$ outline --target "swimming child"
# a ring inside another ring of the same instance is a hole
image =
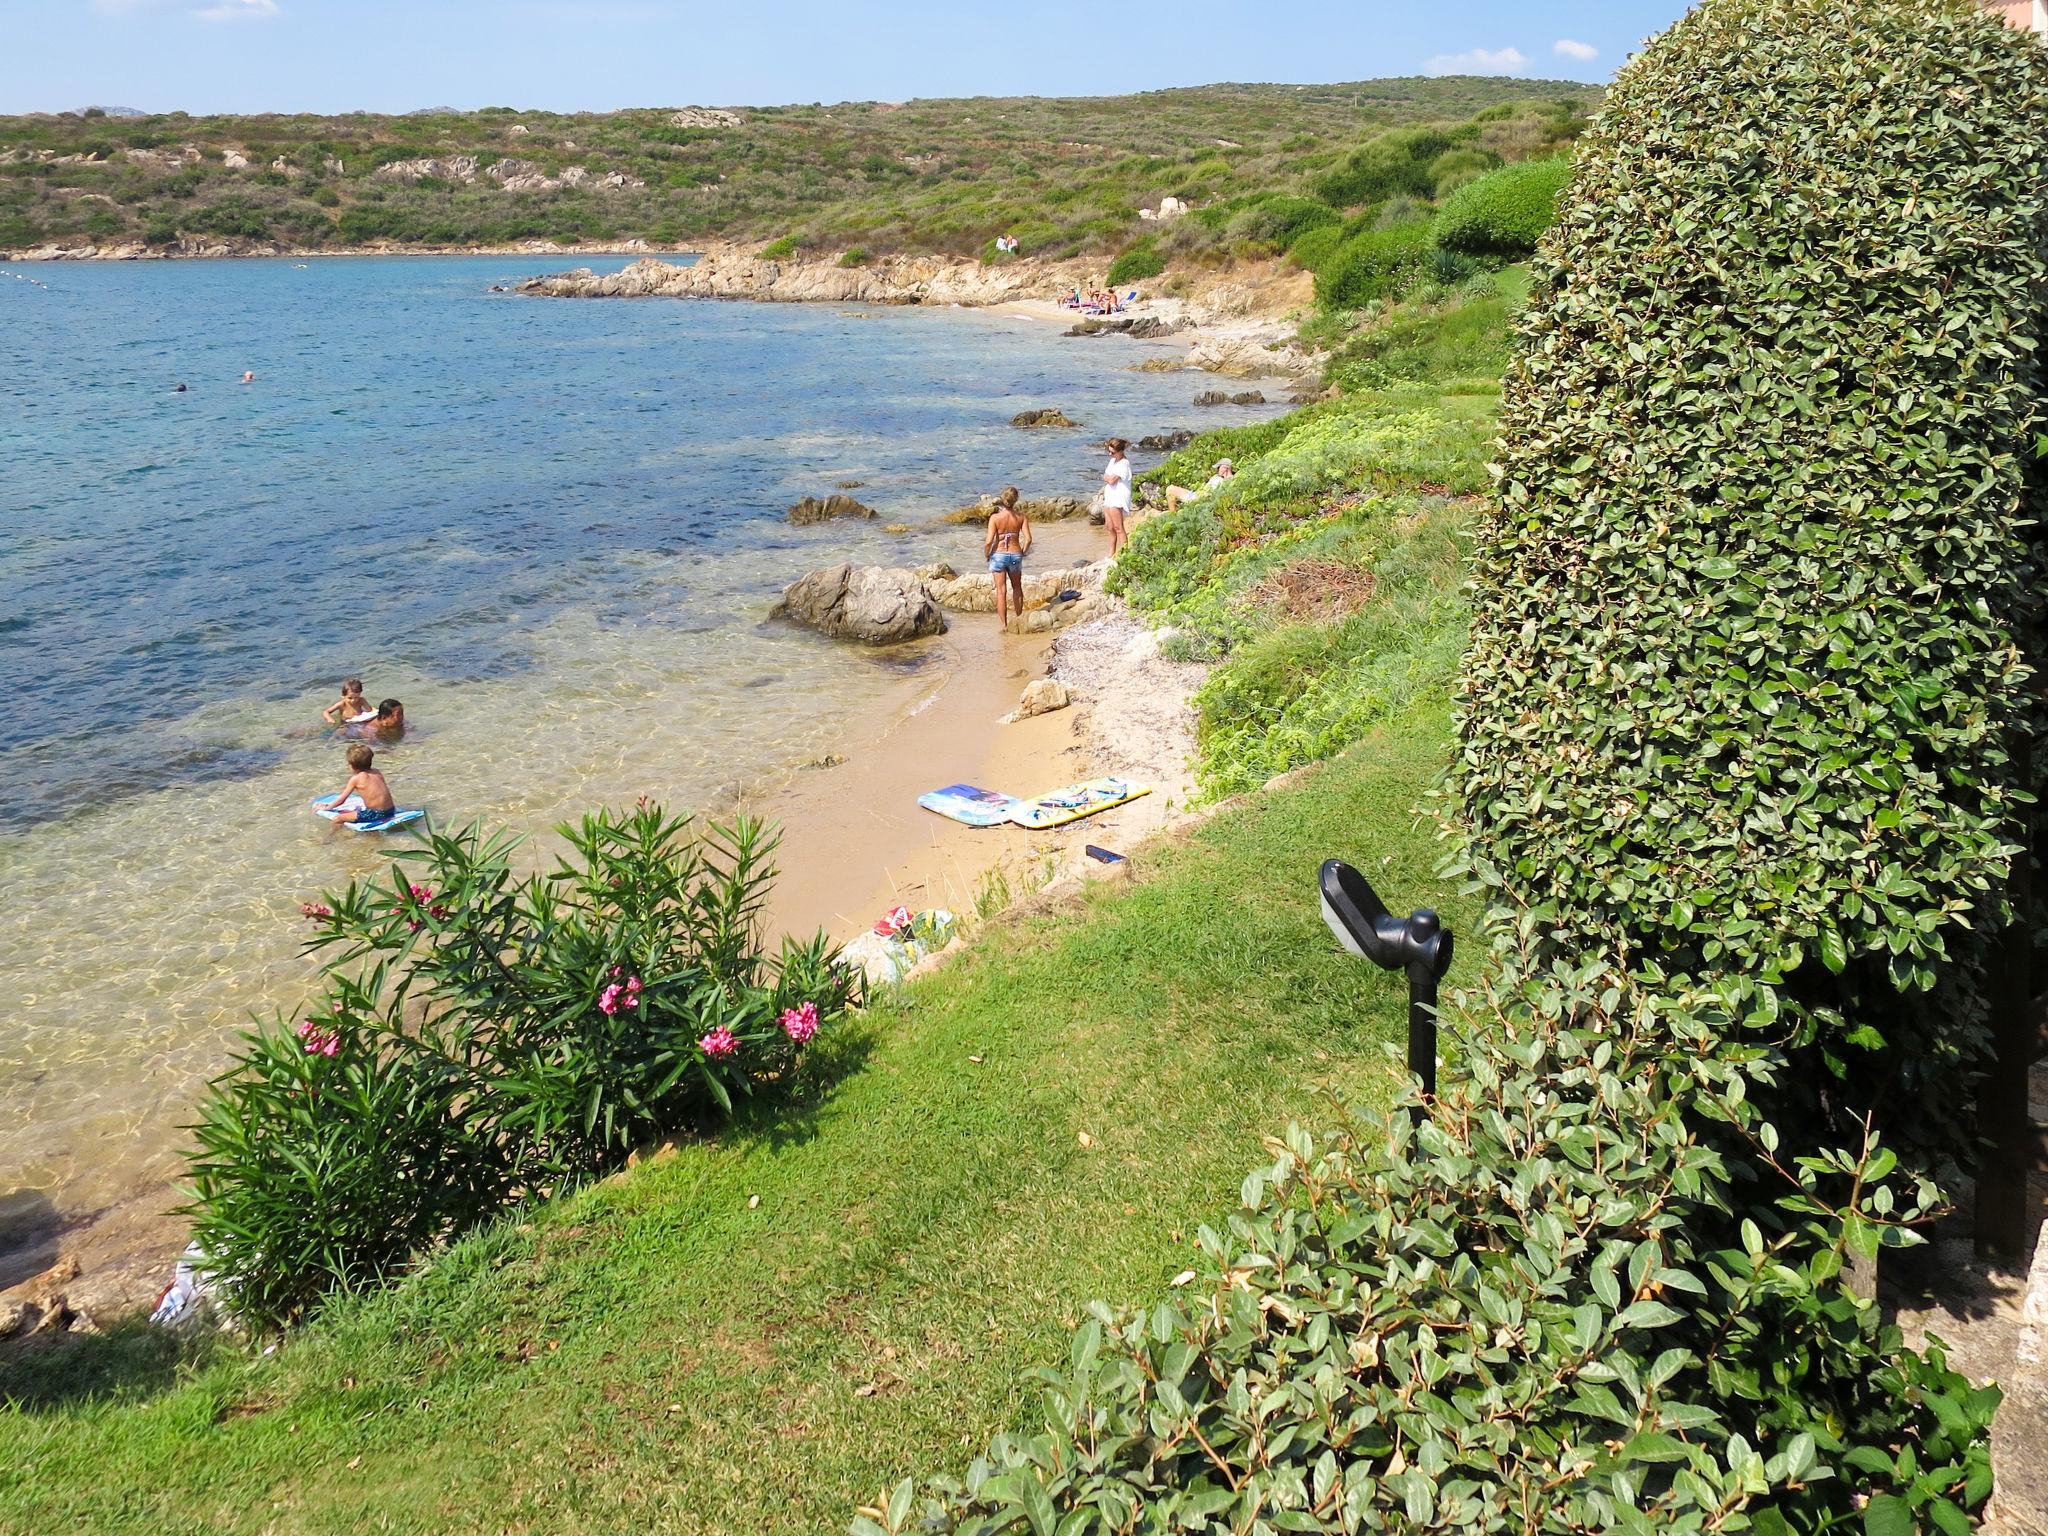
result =
[[[1028,518],[1018,509],[1019,491],[1014,485],[1001,491],[986,527],[984,553],[994,585],[994,597],[1000,626],[1007,626],[1011,601],[1021,619],[1025,604],[1022,576],[1023,562],[1031,547],[1032,533]]]
[[[376,827],[391,819],[396,811],[395,802],[384,775],[373,768],[374,750],[366,744],[356,743],[348,747],[345,756],[352,775],[338,796],[317,804],[315,808],[330,808],[353,795],[360,799],[361,807],[340,810],[333,819],[353,823],[361,827]]]
[[[389,742],[401,739],[405,731],[405,717],[402,702],[388,697],[377,705],[374,718],[365,723],[363,730],[365,736]]]
[[[360,718],[373,713],[365,698],[361,679],[352,677],[344,680],[340,698],[323,712],[323,718],[330,723],[352,723]]]

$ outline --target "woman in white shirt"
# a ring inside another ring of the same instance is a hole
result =
[[[1129,445],[1127,440],[1113,437],[1107,440],[1105,447],[1111,456],[1102,476],[1104,521],[1110,535],[1110,554],[1113,559],[1127,543],[1126,522],[1132,504],[1131,485],[1132,478],[1131,467],[1126,456]]]

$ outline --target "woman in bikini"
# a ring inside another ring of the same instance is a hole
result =
[[[1000,493],[985,530],[984,552],[994,584],[996,608],[1000,625],[1007,626],[1011,602],[1020,618],[1024,611],[1024,594],[1022,582],[1023,561],[1031,546],[1032,536],[1028,518],[1018,510],[1019,490],[1011,485]]]

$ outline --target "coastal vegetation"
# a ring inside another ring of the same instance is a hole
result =
[[[1987,1429],[1999,1399],[1887,1325],[1856,1271],[1919,1237],[1972,1152],[1971,1081],[1985,1070],[1991,977],[2032,945],[2036,915],[2006,885],[2033,832],[2042,655],[2033,510],[2042,310],[2043,54],[1974,8],[1890,0],[1831,17],[1789,0],[1707,0],[1630,67],[1602,109],[1537,261],[1500,412],[1499,485],[1476,519],[1456,750],[1447,786],[1448,872],[1485,907],[1485,961],[1450,1032],[1456,1076],[1413,1115],[1289,1134],[1246,1180],[1240,1212],[1205,1235],[1200,1287],[1120,1312],[1098,1307],[1047,1384],[1041,1419],[919,1495],[909,1482],[865,1511],[855,1531],[1556,1530],[1968,1532],[1993,1485]],[[1955,119],[1930,123],[1917,102],[1959,79]],[[1825,185],[1832,220],[1818,236],[1802,196]]]
[[[297,1023],[281,1018],[255,1031],[201,1104],[192,1166],[194,1239],[223,1277],[222,1302],[247,1323],[275,1327],[303,1318],[331,1293],[377,1285],[458,1232],[507,1206],[602,1173],[651,1140],[704,1128],[758,1088],[788,1092],[815,1037],[839,1024],[856,990],[822,934],[761,953],[759,915],[775,880],[775,834],[750,819],[701,829],[645,803],[629,812],[598,811],[561,830],[570,851],[547,875],[514,876],[515,839],[472,826],[396,854],[383,874],[307,907],[326,980]]]
[[[675,1530],[753,1536],[844,1530],[854,1500],[926,1459],[962,1456],[1029,1408],[1028,1372],[1060,1357],[1089,1297],[1150,1294],[1195,1262],[1198,1228],[1226,1207],[1274,1127],[1328,1121],[1338,1095],[1365,1106],[1384,1101],[1406,1008],[1396,989],[1331,943],[1312,899],[1316,862],[1333,851],[1369,864],[1383,886],[1468,924],[1473,910],[1434,878],[1435,833],[1412,813],[1449,750],[1448,712],[1441,697],[1393,720],[1366,750],[1135,855],[1131,882],[1091,888],[1083,902],[989,926],[948,969],[887,994],[818,1039],[789,1095],[744,1098],[717,1137],[685,1138],[627,1172],[471,1232],[397,1286],[340,1298],[267,1357],[232,1340],[182,1345],[141,1324],[0,1367],[0,1529],[108,1532],[450,1532]]]
[[[1275,188],[1306,188],[1333,173],[1383,130],[1423,122],[1469,166],[1556,152],[1599,98],[1597,88],[1575,83],[1451,77],[1305,86],[1223,85],[1097,99],[1005,98],[564,114],[496,108],[473,112],[228,117],[64,115],[0,116],[0,251],[60,246],[361,248],[490,245],[532,240],[677,244],[713,239],[772,241],[779,255],[863,249],[992,256],[995,236],[1016,235],[1026,256],[1113,255],[1155,228],[1138,217],[1170,196],[1197,207],[1202,219],[1176,221],[1166,258],[1224,260],[1243,242],[1265,251],[1277,237],[1259,206]],[[1433,196],[1455,172],[1437,156],[1442,177],[1410,176],[1416,195]],[[1377,199],[1361,180],[1359,203]]]

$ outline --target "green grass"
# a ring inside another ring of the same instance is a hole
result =
[[[0,1413],[0,1530],[102,1532],[826,1532],[844,1529],[853,1505],[909,1471],[966,1464],[993,1432],[1038,1412],[1029,1370],[1064,1358],[1065,1336],[1091,1298],[1138,1300],[1161,1294],[1192,1257],[1195,1227],[1225,1216],[1267,1133],[1328,1118],[1330,1094],[1383,1100],[1406,1008],[1401,983],[1340,954],[1317,918],[1314,872],[1326,855],[1358,862],[1397,903],[1438,902],[1456,927],[1471,917],[1434,879],[1434,831],[1414,813],[1449,751],[1445,708],[1429,699],[1384,722],[1359,750],[1141,854],[1130,887],[1095,886],[1078,907],[986,931],[960,963],[877,1008],[837,1037],[799,1100],[468,1242],[402,1287],[338,1306],[267,1361],[226,1349],[181,1365],[142,1329],[88,1342],[66,1359],[8,1366],[0,1391],[21,1403]]]

